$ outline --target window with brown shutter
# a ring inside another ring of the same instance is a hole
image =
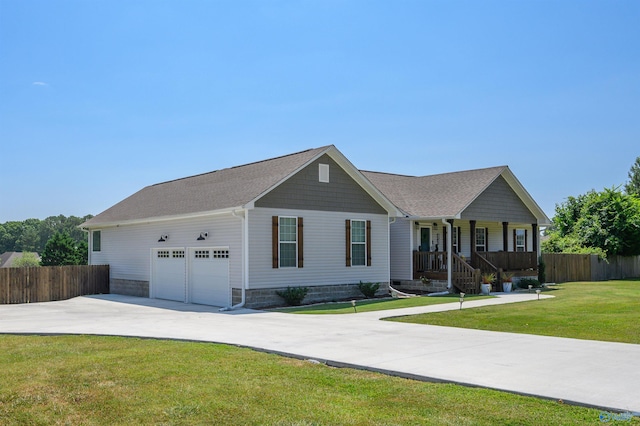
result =
[[[272,216],[272,268],[303,267],[304,260],[303,253],[303,217]]]
[[[371,252],[371,221],[367,219],[366,226],[366,248],[367,266],[371,266],[372,261]]]
[[[346,264],[347,267],[356,266],[371,266],[371,221],[359,220],[346,220],[345,238]]]
[[[297,221],[297,238],[298,242],[297,247],[297,254],[298,268],[302,268],[304,263],[303,246],[303,218],[298,216]]]
[[[279,253],[279,220],[278,216],[272,216],[272,268],[278,268],[279,266],[278,251]]]
[[[349,267],[351,266],[351,220],[347,219],[346,222],[345,236],[346,246],[346,266]]]

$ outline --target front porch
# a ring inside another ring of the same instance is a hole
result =
[[[517,276],[537,274],[537,254],[533,252],[477,252],[473,251],[470,260],[456,254],[452,254],[452,284],[457,291],[473,294],[478,294],[480,291],[481,275],[493,273],[497,276],[494,285],[494,291],[502,291],[502,274],[507,272]],[[413,251],[413,280],[447,280],[448,276],[447,263],[447,252],[423,251]]]

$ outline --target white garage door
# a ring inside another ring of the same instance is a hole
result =
[[[229,305],[230,298],[229,289],[229,252],[228,248],[191,248],[189,251],[189,274],[188,274],[190,302],[194,303],[225,307]]]
[[[157,298],[185,302],[185,281],[186,267],[185,250],[181,248],[179,249],[156,249],[152,250],[152,297]]]

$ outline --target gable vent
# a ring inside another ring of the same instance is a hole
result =
[[[319,164],[319,182],[325,183],[329,183],[329,165],[327,164]]]

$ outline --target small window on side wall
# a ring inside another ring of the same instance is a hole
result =
[[[99,231],[93,231],[92,234],[92,251],[95,252],[100,252],[101,250],[101,231],[97,230]]]

